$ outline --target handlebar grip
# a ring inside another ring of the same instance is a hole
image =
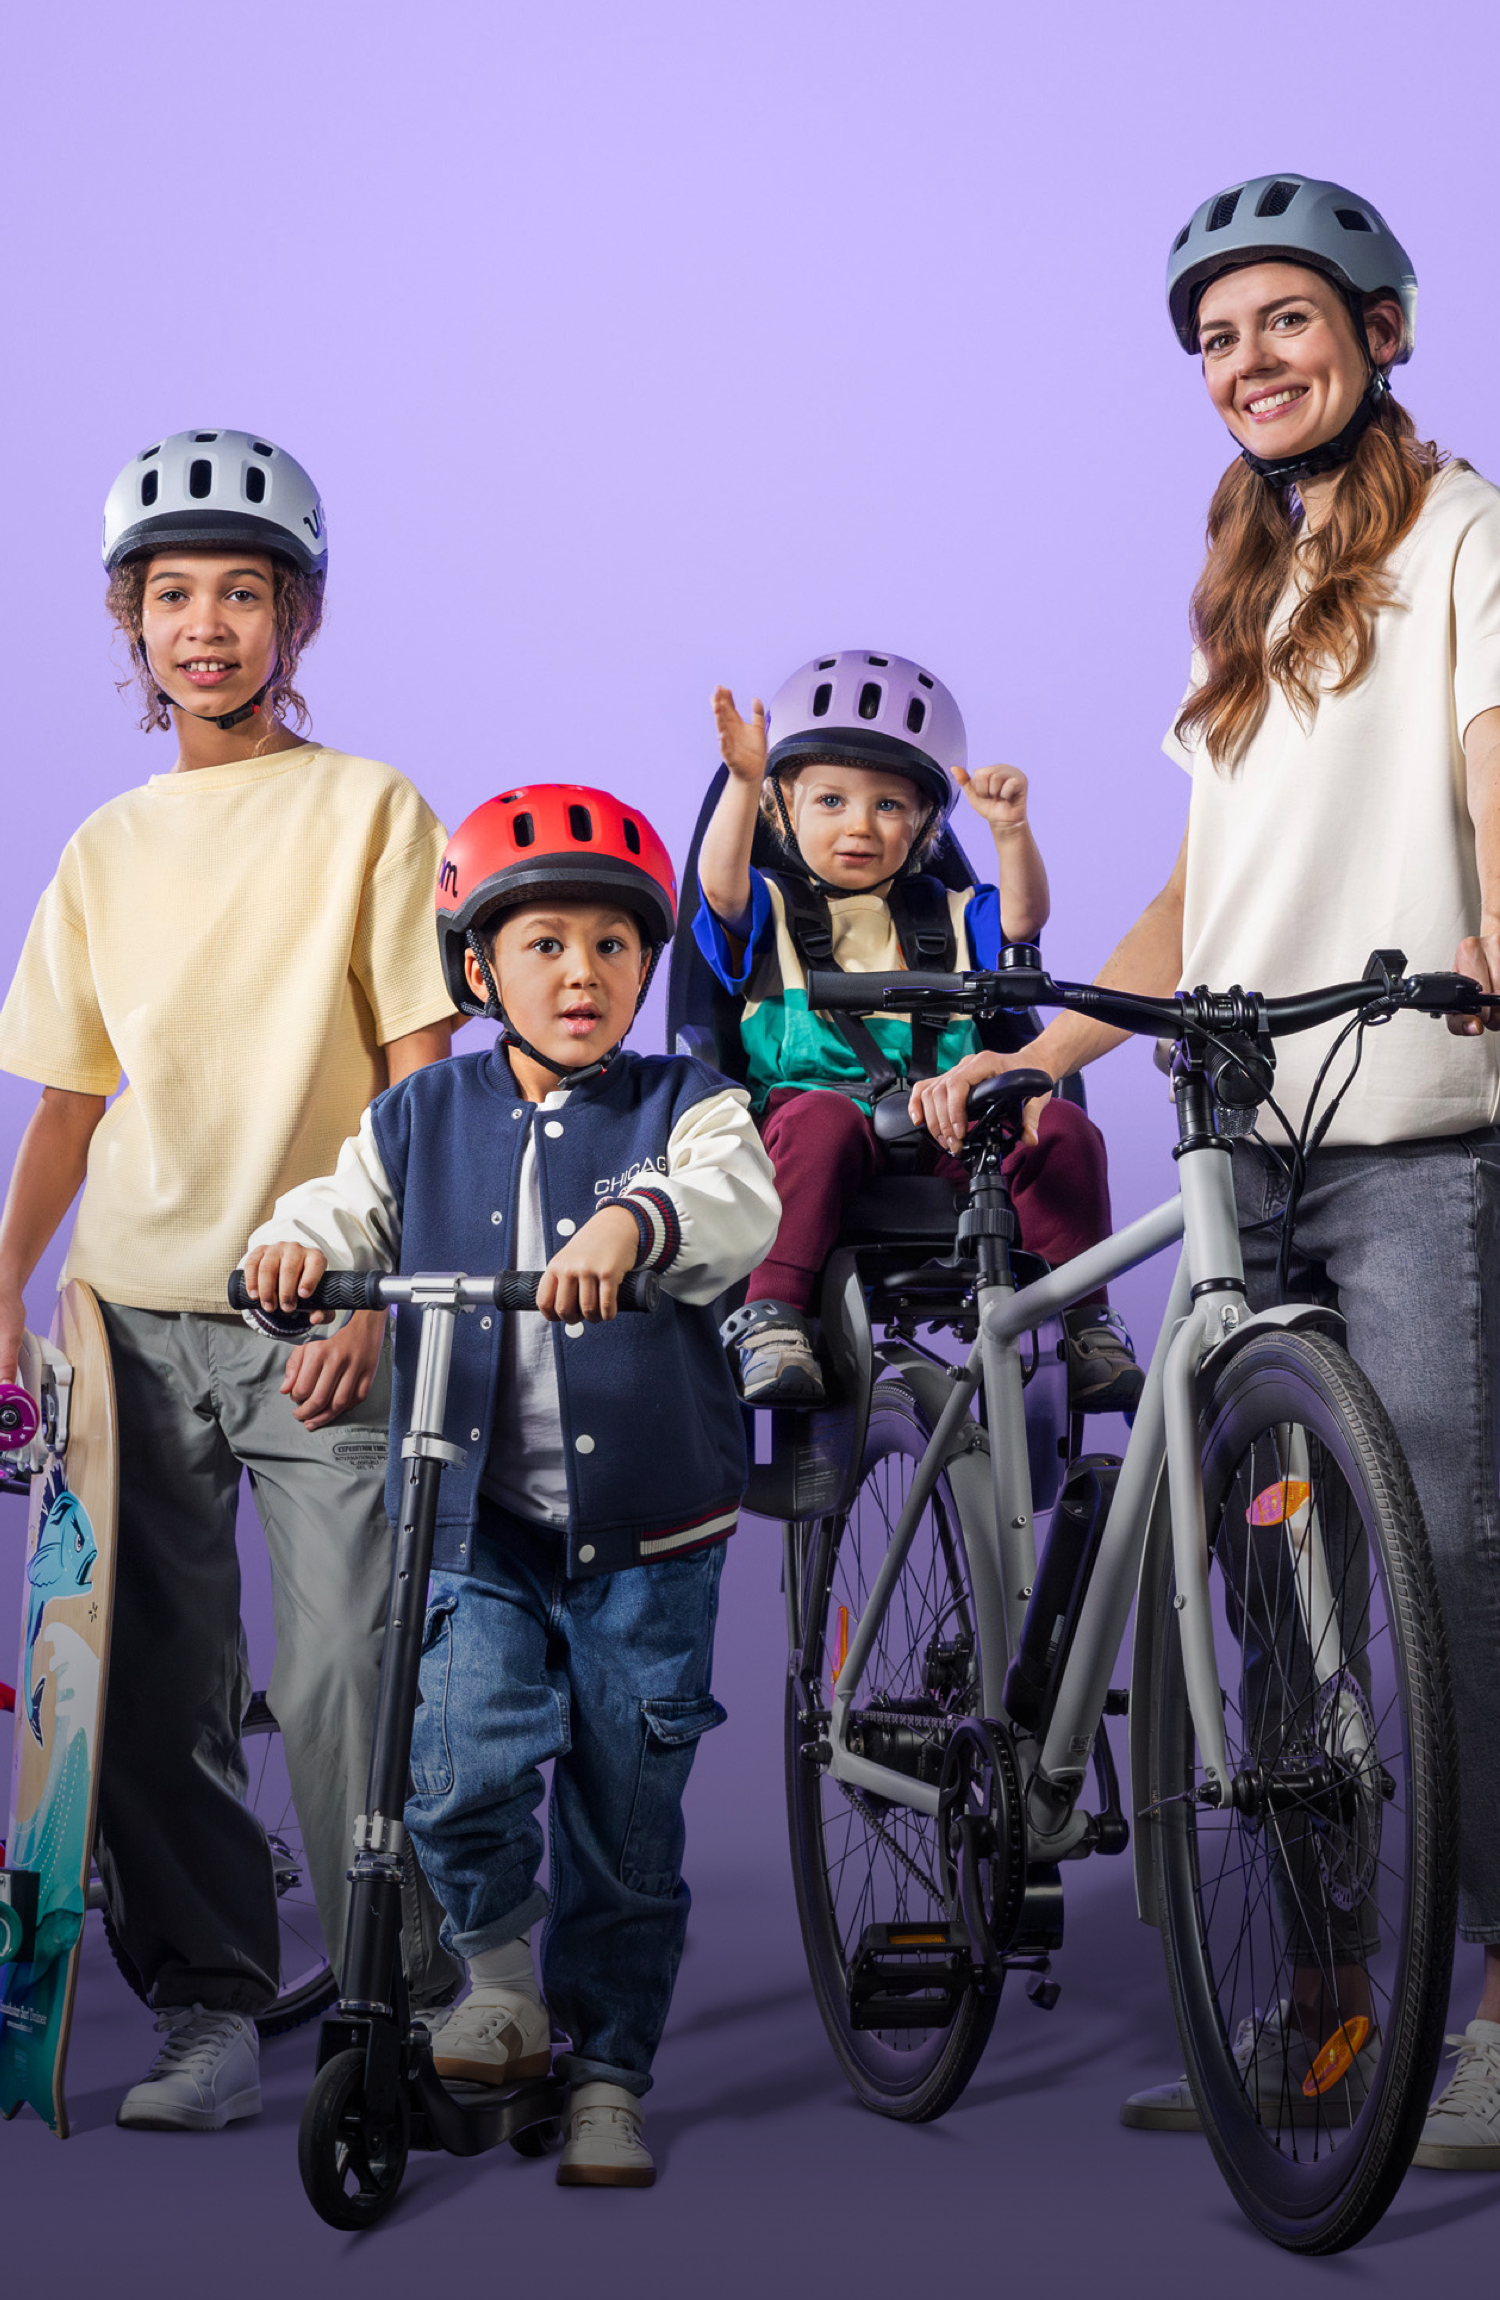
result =
[[[511,1271],[499,1274],[493,1281],[493,1298],[500,1309],[511,1311],[535,1311],[538,1286],[543,1273]],[[618,1290],[617,1305],[619,1312],[651,1312],[658,1306],[661,1294],[660,1277],[654,1269],[642,1268],[625,1274]]]
[[[387,1274],[379,1271],[333,1271],[326,1273],[309,1295],[302,1298],[293,1317],[301,1317],[314,1309],[349,1311],[381,1308],[381,1287]],[[256,1307],[246,1285],[243,1272],[237,1269],[228,1280],[228,1297],[232,1308],[242,1311]]]

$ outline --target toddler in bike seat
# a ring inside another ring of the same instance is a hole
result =
[[[807,663],[745,721],[727,687],[716,690],[713,706],[728,779],[701,843],[695,940],[719,980],[737,1000],[751,1096],[784,1210],[777,1238],[724,1331],[747,1403],[814,1406],[825,1393],[809,1318],[819,1271],[838,1234],[846,1202],[889,1163],[887,1143],[910,1129],[906,1103],[914,1082],[948,1069],[980,1045],[974,1024],[958,1018],[942,1028],[878,1013],[860,1020],[811,1010],[805,985],[812,967],[857,971],[994,968],[1006,943],[1035,941],[1049,913],[1047,874],[1027,820],[1027,777],[1009,765],[967,771],[964,723],[953,696],[930,672],[899,656],[851,650]],[[1104,1139],[1077,1105],[1052,1097],[1005,1163],[1024,1246],[1054,1264],[1070,1259],[1111,1232]],[[1143,1384],[1127,1332],[1103,1291],[1066,1313],[1071,1403],[1076,1411],[1130,1410]],[[959,787],[993,834],[997,883],[953,889],[925,868],[942,837]],[[768,820],[781,850],[775,870],[755,869],[750,857],[759,818]],[[918,1153],[919,1170],[964,1179],[964,1170],[927,1138]]]
[[[286,1194],[251,1240],[246,1280],[262,1307],[291,1311],[328,1264],[406,1271],[544,1268],[538,1310],[458,1318],[453,1339],[448,1431],[464,1448],[442,1482],[404,1821],[444,1915],[443,1944],[467,1962],[472,1989],[434,2036],[434,2067],[444,2080],[500,2086],[546,2073],[554,2021],[570,2039],[558,2066],[571,2087],[559,2182],[576,2186],[648,2186],[654,2174],[640,2115],[683,1946],[690,1897],[682,1878],[683,1794],[699,1737],[725,1715],[710,1690],[719,1576],[746,1482],[743,1421],[709,1304],[752,1269],[773,1238],[780,1209],[744,1091],[694,1059],[637,1056],[622,1046],[675,922],[675,881],[665,848],[639,810],[585,786],[532,785],[490,799],[453,834],[440,869],[436,917],[445,977],[456,1006],[501,1022],[499,1042],[415,1073],[378,1099],[331,1175]],[[403,1428],[412,1396],[416,1332],[405,1310],[397,1316],[395,1433]],[[662,1300],[652,1315],[615,1317],[621,1281],[645,1266],[660,1272]],[[535,1813],[552,1760],[550,1896],[537,1880],[545,1843]],[[543,1916],[542,1999],[528,1935]]]

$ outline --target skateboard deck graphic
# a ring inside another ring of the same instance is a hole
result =
[[[74,1281],[61,1294],[51,1337],[72,1370],[65,1450],[47,1442],[42,1466],[33,1477],[26,1554],[21,1650],[17,1670],[6,1865],[38,1877],[35,1941],[31,1962],[0,1963],[0,2115],[10,2118],[27,2101],[62,2138],[68,2135],[64,2073],[92,1856],[113,1594],[117,1511],[117,1435],[115,1397],[106,1332],[94,1293]]]

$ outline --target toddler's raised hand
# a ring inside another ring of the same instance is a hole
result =
[[[764,705],[758,698],[752,703],[752,718],[748,723],[740,716],[730,689],[720,684],[713,694],[713,709],[722,755],[732,777],[736,780],[760,785],[766,774],[767,748]]]
[[[1022,828],[1027,820],[1028,777],[1020,770],[1006,764],[977,769],[971,774],[962,767],[954,768],[955,777],[978,813],[986,819],[995,833]]]

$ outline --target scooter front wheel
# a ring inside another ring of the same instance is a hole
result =
[[[358,2231],[374,2225],[390,2209],[402,2184],[409,2150],[409,2112],[404,2089],[398,2087],[389,2106],[377,2116],[371,2116],[365,2093],[365,2055],[351,2048],[332,2057],[318,2073],[304,2107],[299,2130],[298,2157],[303,2187],[314,2209],[326,2223],[341,2230]]]

